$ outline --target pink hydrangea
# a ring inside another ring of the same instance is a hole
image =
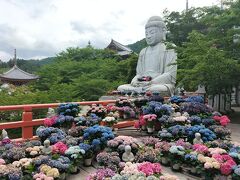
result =
[[[144,120],[144,116],[140,116],[139,119],[139,125],[144,126],[148,123],[147,122],[145,118]]]
[[[44,173],[41,172],[36,174],[33,176],[33,179],[38,180],[54,180],[54,178],[53,177],[49,177],[44,174]]]
[[[162,152],[168,152],[171,146],[171,144],[170,143],[165,141],[162,141],[155,144],[155,149],[157,149]]]
[[[45,126],[49,127],[53,126],[56,122],[57,116],[54,116],[50,118],[45,118],[44,120],[44,124]]]
[[[10,140],[12,139],[6,138],[2,140],[1,143],[3,145],[9,144],[13,141]]]
[[[228,160],[225,162],[221,164],[220,168],[221,172],[223,175],[227,175],[231,174],[233,167],[237,165],[235,161],[233,159],[229,159],[231,160]]]
[[[57,153],[64,154],[67,149],[68,149],[67,145],[61,142],[58,142],[52,146],[52,151],[53,153]]]
[[[4,165],[6,163],[5,160],[0,158],[0,165]]]
[[[233,167],[237,165],[235,161],[234,161],[232,157],[227,154],[222,155],[218,154],[214,154],[212,157],[217,160],[220,164],[220,170],[223,175],[227,175],[231,174],[232,170]]]
[[[149,176],[155,174],[160,174],[161,172],[161,167],[159,163],[154,163],[146,162],[142,162],[144,163],[140,163],[138,166],[138,170],[142,172],[147,176]]]
[[[135,121],[134,126],[137,130],[138,129],[140,128],[140,122],[139,121]]]
[[[208,152],[208,147],[204,145],[200,144],[194,144],[192,147],[194,151],[198,151],[196,152],[201,153],[203,154]]]
[[[230,119],[225,115],[223,116],[214,116],[213,118],[214,120],[219,122],[222,126],[226,126],[229,122],[230,124]]]
[[[157,119],[157,115],[155,114],[146,114],[148,115],[144,115],[143,118],[145,121],[151,121],[149,122],[154,121]]]

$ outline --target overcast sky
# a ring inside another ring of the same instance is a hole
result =
[[[144,38],[144,26],[149,17],[156,15],[162,15],[162,11],[166,8],[171,11],[181,11],[185,9],[186,5],[186,0],[0,0],[0,59],[6,61],[13,56],[13,48],[17,49],[18,58],[30,59],[32,58],[37,59],[52,56],[69,47],[85,47],[90,39],[92,45],[97,48],[103,48],[107,46],[109,42],[113,39],[123,44],[130,44]],[[189,0],[189,7],[210,6],[214,4],[218,4],[218,0]]]

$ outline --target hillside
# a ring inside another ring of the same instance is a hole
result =
[[[131,49],[136,53],[139,54],[142,49],[147,46],[147,44],[145,40],[145,38],[132,44],[126,45]]]
[[[44,59],[38,60],[31,60],[17,59],[17,64],[19,68],[27,72],[32,73],[36,72],[44,65],[49,64],[54,62],[55,58],[56,57],[49,57]],[[8,70],[12,67],[13,67],[14,63],[13,60],[9,60],[8,62],[0,62],[0,73],[6,72]]]
[[[0,94],[1,98],[0,101],[0,105],[21,104],[43,103],[56,102],[65,102],[89,100],[98,100],[99,97],[105,94],[109,91],[114,90],[120,85],[130,82],[136,72],[137,55],[133,55],[124,61],[119,61],[119,57],[115,55],[113,51],[90,48],[70,48],[56,55],[55,60],[49,59],[42,61],[30,61],[31,63],[26,63],[26,61],[19,61],[22,68],[23,67],[29,67],[35,65],[40,68],[38,70],[35,66],[35,74],[39,75],[40,79],[27,86],[14,88],[13,92],[10,96],[7,91],[1,91]]]

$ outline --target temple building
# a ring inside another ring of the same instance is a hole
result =
[[[0,79],[2,83],[12,84],[16,86],[24,85],[32,81],[39,79],[40,78],[36,75],[28,73],[22,70],[18,67],[16,61],[17,63],[16,55],[16,51],[15,49],[14,58],[14,66],[8,71],[2,74],[0,74]]]
[[[111,50],[116,51],[117,54],[124,58],[130,57],[129,56],[133,53],[134,53],[129,47],[125,46],[118,42],[112,39],[110,43],[106,48]]]

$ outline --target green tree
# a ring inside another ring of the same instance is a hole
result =
[[[224,51],[217,49],[213,41],[209,40],[207,36],[194,31],[189,34],[189,42],[185,43],[182,47],[178,49],[179,53],[179,58],[177,61],[179,69],[178,74],[178,79],[179,83],[185,86],[190,89],[194,89],[197,85],[201,84],[206,86],[207,93],[214,96],[218,94],[227,94],[231,93],[233,87],[236,83],[237,79],[235,78],[240,72],[240,68],[238,62],[228,57]]]

